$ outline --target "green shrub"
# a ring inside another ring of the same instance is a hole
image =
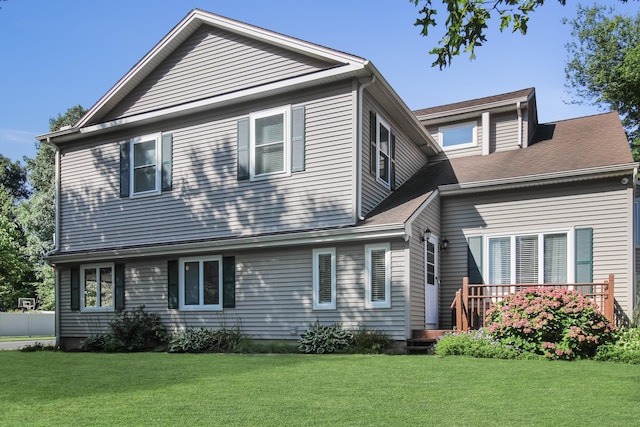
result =
[[[55,345],[49,344],[45,344],[38,342],[33,343],[35,344],[24,346],[24,347],[20,349],[20,351],[25,352],[47,351],[55,351],[57,350]]]
[[[589,358],[594,356],[598,346],[615,341],[614,327],[598,310],[596,306],[587,298],[574,291],[565,289],[529,288],[510,296],[494,305],[488,312],[485,324],[487,332],[502,342],[524,351],[544,356],[550,359],[560,359]]]
[[[187,329],[174,335],[169,342],[168,352],[189,353],[220,352],[226,353],[239,351],[246,339],[238,327],[230,328],[226,327],[218,330],[205,328]]]
[[[599,347],[594,358],[594,359],[602,361],[609,361],[636,364],[640,364],[640,329],[637,328],[623,329],[619,332],[619,336],[615,343],[610,343]]]
[[[353,336],[351,332],[346,330],[338,323],[332,325],[326,326],[316,322],[306,331],[301,336],[298,348],[300,352],[307,353],[315,353],[319,354],[326,353],[333,353],[336,351],[347,349],[352,343]]]
[[[388,335],[381,331],[373,329],[368,329],[365,327],[361,327],[352,332],[352,340],[350,348],[354,353],[383,353],[392,347],[393,341]]]
[[[109,323],[109,332],[90,336],[81,343],[81,351],[114,352],[132,352],[153,350],[165,347],[169,336],[165,326],[161,323],[160,316],[156,313],[148,313],[144,311],[144,305],[132,310],[116,312],[114,316]]]
[[[435,348],[435,354],[441,356],[461,355],[482,358],[516,359],[529,358],[529,356],[523,353],[512,345],[503,343],[495,338],[490,334],[482,330],[475,331],[448,333],[438,339]]]

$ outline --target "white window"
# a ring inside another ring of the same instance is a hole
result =
[[[290,174],[291,168],[290,148],[291,143],[290,134],[290,106],[255,113],[250,115],[250,125],[251,131],[250,142],[251,153],[250,162],[251,179],[279,174]]]
[[[180,270],[179,275],[179,306],[181,310],[222,310],[222,258],[218,256],[213,257],[180,259],[179,266]]]
[[[327,249],[317,249],[313,250],[313,309],[336,309],[336,253],[334,248]]]
[[[391,308],[391,256],[389,244],[378,244],[376,245],[365,245],[365,295],[366,301],[365,306],[368,308]]]
[[[86,265],[81,267],[81,274],[80,279],[81,283],[80,304],[82,311],[112,311],[114,308],[114,264],[97,264],[95,265]]]
[[[131,197],[158,194],[161,189],[162,168],[161,159],[161,134],[154,134],[133,138],[130,142],[130,152],[131,165],[130,169]]]
[[[477,146],[477,122],[468,122],[459,124],[440,127],[438,131],[438,140],[441,147],[445,150],[459,149],[473,147]]]
[[[524,284],[547,283],[569,283],[569,256],[571,255],[568,241],[569,234],[565,232],[559,233],[546,233],[511,236],[488,237],[488,283],[493,284]]]
[[[388,188],[390,187],[391,165],[391,126],[383,120],[377,117],[376,128],[376,179]]]

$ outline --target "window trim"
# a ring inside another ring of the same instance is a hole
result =
[[[544,242],[540,238],[546,235],[562,234],[566,234],[567,238],[567,284],[575,283],[575,227],[568,229],[551,229],[540,231],[520,231],[512,233],[498,233],[485,235],[483,239],[483,251],[486,255],[483,261],[483,278],[485,283],[489,283],[490,275],[491,255],[489,245],[489,239],[506,238],[510,239],[510,284],[515,284],[516,274],[516,259],[515,242],[517,237],[530,236],[538,236],[538,283],[544,283]]]
[[[382,308],[391,308],[391,258],[390,243],[383,243],[381,244],[375,244],[365,245],[365,308],[371,309]],[[381,301],[372,301],[372,290],[371,255],[374,250],[385,250],[385,300]]]
[[[336,309],[336,252],[335,248],[322,248],[313,250],[313,270],[313,310],[332,310]],[[319,263],[319,255],[331,255],[331,302],[320,303]]]
[[[130,158],[129,170],[130,192],[129,198],[135,198],[146,197],[160,194],[162,189],[162,133],[153,133],[132,138],[129,140]],[[135,145],[144,142],[151,141],[149,140],[154,140],[155,144],[155,189],[141,192],[135,192]]]
[[[477,121],[469,121],[467,122],[459,123],[451,125],[440,126],[438,129],[438,143],[443,150],[446,151],[462,149],[476,147],[478,146],[478,125]],[[446,147],[444,145],[444,132],[450,130],[460,128],[469,127],[470,125],[472,128],[472,140],[471,142],[454,145]]]
[[[99,263],[97,264],[88,264],[80,266],[80,312],[113,312],[115,309],[115,263]],[[85,292],[86,294],[85,285],[85,271],[91,269],[96,269],[96,303],[100,302],[100,287],[99,272],[101,268],[110,268],[112,273],[112,306],[85,307]]]
[[[223,279],[223,260],[222,256],[217,255],[215,256],[180,258],[178,264],[179,273],[178,286],[178,297],[179,303],[177,308],[181,311],[223,311],[223,305],[224,292],[223,288],[224,284]],[[184,267],[185,263],[194,262],[199,262],[199,284],[198,288],[200,297],[203,297],[203,285],[202,281],[203,277],[203,273],[202,266],[204,262],[208,262],[210,261],[217,261],[219,266],[218,271],[219,295],[219,304],[204,304],[204,299],[201,299],[202,303],[195,305],[185,305],[185,282]]]
[[[278,107],[251,113],[249,117],[249,171],[250,181],[254,181],[268,179],[275,176],[291,176],[291,140],[292,136],[291,125],[291,112],[292,108],[290,104]],[[274,172],[259,174],[255,174],[256,158],[256,127],[255,123],[257,119],[279,115],[283,115],[283,170]]]
[[[380,118],[380,114],[376,114],[376,154],[376,180],[387,189],[391,190],[391,169],[392,157],[391,153],[392,147],[391,148],[392,129],[390,124],[384,119]],[[387,178],[386,180],[380,176],[381,153],[380,144],[380,128],[382,124],[388,131],[388,136],[389,140],[387,142],[388,153],[384,153],[388,156]]]

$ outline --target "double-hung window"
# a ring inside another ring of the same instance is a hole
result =
[[[251,147],[250,168],[252,178],[277,174],[286,174],[290,173],[290,152],[289,147],[290,136],[289,123],[290,107],[282,107],[276,109],[255,113],[250,116],[251,124]]]
[[[222,283],[223,278],[222,271],[222,258],[219,256],[199,258],[185,258],[180,260],[179,265],[179,297],[181,310],[222,310]]]
[[[533,234],[493,237],[488,237],[488,279],[490,284],[524,284],[547,283],[567,283],[569,268],[569,249],[567,233],[540,233]]]
[[[378,117],[377,121],[378,121],[376,129],[377,134],[376,137],[376,163],[377,167],[376,178],[388,187],[390,183],[391,167],[391,128],[388,123]]]
[[[368,308],[391,308],[391,256],[389,244],[377,244],[375,245],[366,245],[365,248],[365,295],[366,301],[365,306]]]
[[[80,307],[82,311],[112,311],[114,307],[114,264],[98,264],[94,265],[85,265],[80,268]]]
[[[336,252],[334,248],[328,248],[326,249],[317,249],[313,250],[313,308],[318,310],[323,309],[336,309]]]
[[[132,196],[151,194],[156,194],[160,192],[161,178],[161,157],[160,134],[155,134],[135,138],[130,141],[131,147],[131,172]]]
[[[445,151],[448,150],[459,149],[473,147],[477,146],[477,122],[469,122],[453,125],[443,126],[438,129],[438,140],[440,145]]]

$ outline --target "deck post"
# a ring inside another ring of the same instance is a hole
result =
[[[469,280],[468,276],[463,278],[462,299],[462,308],[464,311],[464,313],[461,326],[463,331],[468,331],[469,329],[470,310],[469,303]]]
[[[607,293],[605,297],[604,306],[604,315],[611,323],[615,324],[615,310],[614,287],[614,274],[609,274],[607,285]]]

